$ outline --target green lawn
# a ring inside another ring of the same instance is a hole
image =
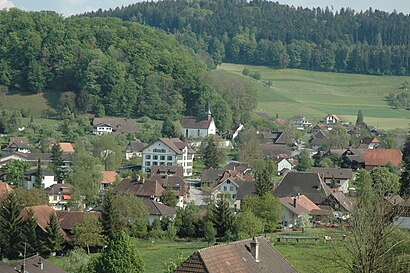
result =
[[[222,64],[215,73],[222,73],[224,78],[235,77],[244,77],[253,83],[258,91],[258,110],[274,115],[278,114],[282,118],[289,118],[295,115],[304,115],[313,122],[321,120],[326,114],[331,113],[337,114],[345,121],[355,121],[358,110],[362,110],[367,123],[383,129],[404,128],[409,128],[410,111],[392,108],[384,101],[384,97],[391,92],[400,92],[399,86],[406,80],[410,81],[410,77],[388,76],[376,76],[336,73],[330,73],[291,69],[273,69],[268,67],[228,64]],[[260,72],[262,76],[260,82],[242,75],[244,66],[252,72]],[[271,82],[271,86],[263,85],[267,82]]]

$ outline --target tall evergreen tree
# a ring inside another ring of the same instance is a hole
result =
[[[298,161],[297,170],[299,171],[303,171],[305,172],[310,170],[313,164],[313,160],[311,159],[309,154],[307,150],[302,150],[300,154],[298,156]]]
[[[21,208],[18,204],[15,195],[12,193],[7,195],[3,201],[0,210],[0,256],[10,258],[16,258],[24,249],[24,242],[25,240],[23,230],[23,220],[20,215],[21,213]]]
[[[39,157],[37,164],[37,168],[35,173],[35,177],[34,186],[36,188],[42,188],[42,180],[43,172],[41,166],[41,160]]]
[[[39,247],[38,242],[39,238],[39,232],[37,229],[38,225],[36,219],[35,219],[33,210],[31,208],[28,210],[28,214],[26,218],[23,223],[23,233],[25,237],[27,255],[29,256],[39,251]]]
[[[409,134],[405,143],[404,146],[402,160],[403,158],[404,166],[403,171],[401,175],[401,186],[400,191],[401,195],[410,194],[410,134]]]
[[[51,152],[51,164],[53,171],[57,178],[57,182],[60,183],[62,183],[65,177],[65,173],[62,169],[61,167],[65,164],[64,163],[62,156],[63,153],[61,148],[58,144],[54,144],[52,147]]]
[[[161,134],[164,137],[171,138],[175,138],[179,136],[178,132],[175,126],[171,120],[167,117],[166,117],[162,125]]]
[[[255,187],[255,191],[257,195],[262,196],[266,194],[267,193],[272,193],[273,189],[272,177],[273,175],[274,169],[272,165],[274,165],[272,161],[260,160],[259,160],[254,163],[255,169],[255,179],[256,183]]]
[[[203,163],[204,163],[206,169],[213,168],[219,168],[221,164],[225,163],[226,158],[225,150],[218,147],[218,143],[216,137],[211,135],[206,139],[202,142]]]
[[[61,250],[64,239],[58,220],[58,219],[55,213],[51,213],[49,219],[48,225],[47,225],[45,234],[43,236],[41,243],[44,252],[48,254],[51,254]]]
[[[121,272],[134,273],[140,273],[144,272],[144,263],[140,257],[136,246],[134,240],[129,237],[126,233],[120,231],[109,243],[106,249],[95,261],[92,265],[91,272],[119,273]]]
[[[103,230],[103,234],[110,240],[113,239],[114,235],[114,210],[113,201],[114,197],[113,193],[110,191],[104,195],[102,207],[102,213],[101,217]]]
[[[229,203],[227,199],[223,194],[220,199],[217,201],[216,205],[213,210],[213,223],[217,231],[217,236],[221,238],[226,236],[232,231],[233,223],[234,216]]]
[[[365,125],[363,112],[360,110],[359,110],[357,115],[356,124],[357,127],[364,127]]]

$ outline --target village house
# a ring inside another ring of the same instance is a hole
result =
[[[53,155],[50,153],[28,153],[26,154],[22,153],[16,152],[0,158],[0,166],[4,165],[8,162],[15,160],[20,160],[25,161],[31,164],[32,168],[37,167],[38,162],[39,158],[41,162],[41,166],[45,168],[49,166],[49,165],[52,161],[51,156]],[[64,153],[63,152],[62,157],[64,164],[65,167],[70,167],[72,161],[71,156],[71,154]]]
[[[63,230],[67,237],[71,239],[70,237],[73,235],[73,230],[75,226],[76,225],[82,223],[84,220],[86,212],[87,213],[96,213],[94,212],[73,211],[61,210],[56,210],[55,212],[57,216],[61,229]]]
[[[125,153],[125,157],[128,161],[129,160],[136,157],[141,157],[142,155],[142,150],[145,146],[145,144],[139,141],[130,141],[126,148]]]
[[[2,148],[2,153],[3,157],[18,152],[16,153],[20,153],[25,154],[30,153],[30,146],[27,139],[23,137],[10,137],[8,143],[8,144],[3,150]]]
[[[293,124],[296,128],[296,129],[304,131],[303,130],[312,126],[312,122],[311,124],[304,116],[295,116],[291,118],[292,125]]]
[[[309,143],[310,147],[315,150],[319,149],[321,146],[325,144],[326,137],[325,133],[321,130],[318,131],[312,134],[311,139],[310,137]]]
[[[55,210],[67,210],[69,200],[72,198],[71,194],[72,190],[72,186],[70,184],[62,183],[57,183],[49,187],[44,190],[47,195],[48,195],[49,203],[50,207],[51,207]]]
[[[281,204],[283,209],[282,222],[282,226],[291,228],[297,226],[300,222],[301,217],[305,215],[309,215],[312,211],[316,210],[320,210],[320,207],[318,206],[308,198],[304,195],[299,195],[291,197],[286,197],[278,198]]]
[[[38,255],[33,255],[35,256],[28,257],[22,260],[14,261],[7,263],[0,263],[0,273],[12,273],[23,272],[32,273],[67,273],[67,272],[52,264],[47,259],[42,257]]]
[[[364,162],[363,153],[366,151],[362,149],[358,149],[348,148],[342,155],[343,161],[349,165],[353,170],[357,170],[365,168],[364,167]]]
[[[183,135],[187,138],[193,138],[191,139],[200,138],[205,138],[210,135],[215,135],[217,131],[215,122],[209,109],[205,118],[201,117],[189,116],[183,116],[180,123],[183,129]]]
[[[341,120],[337,115],[333,114],[329,114],[325,117],[324,118],[324,122],[327,124],[336,124],[341,122]]]
[[[57,144],[59,145],[62,152],[65,153],[71,154],[74,153],[74,149],[71,143],[65,142],[61,142]]]
[[[202,249],[195,252],[174,271],[174,273],[185,273],[192,272],[199,273],[222,272],[260,273],[296,273],[297,271],[276,250],[264,237],[255,237],[252,239],[242,240],[225,244],[217,245]]]
[[[364,163],[366,171],[367,170],[371,170],[376,167],[380,167],[388,165],[389,163],[395,168],[399,169],[401,166],[402,158],[402,154],[400,150],[396,149],[382,149],[378,148],[380,149],[372,149],[366,150],[363,154]]]
[[[100,186],[100,190],[105,190],[112,186],[117,179],[117,175],[115,171],[102,171],[102,178]]]
[[[292,170],[294,166],[293,162],[294,162],[293,160],[289,158],[280,157],[274,162],[276,162],[278,174],[279,175],[287,171],[291,171]]]
[[[315,167],[311,169],[312,174],[313,173],[318,173],[325,182],[327,186],[331,188],[335,188],[344,193],[348,193],[349,189],[349,183],[353,176],[353,174],[352,169],[342,168],[325,168]]]
[[[218,184],[217,184],[213,190],[211,198],[214,201],[219,199],[221,195],[229,195],[235,203],[236,202],[239,189],[245,184],[253,181],[253,177],[244,174],[237,170],[228,170],[223,173]]]
[[[142,198],[142,200],[144,204],[147,208],[149,212],[149,224],[152,225],[152,224],[157,217],[160,221],[165,217],[169,217],[167,218],[174,219],[176,216],[176,209],[168,206],[159,202],[157,202],[151,199]]]
[[[44,189],[49,187],[55,184],[55,177],[54,173],[51,172],[43,169],[41,179],[42,188]],[[33,169],[35,170],[32,170],[27,173],[26,174],[28,178],[27,182],[26,183],[25,188],[30,189],[34,187],[35,182],[36,178],[36,174],[37,170]]]
[[[138,126],[133,119],[125,118],[94,118],[92,121],[93,130],[93,134],[98,135],[114,133],[136,133],[140,130]]]
[[[178,138],[161,138],[153,143],[145,147],[142,151],[142,171],[147,172],[151,170],[152,166],[179,166],[183,167],[183,176],[192,176],[193,167],[194,151]]]
[[[151,180],[147,180],[143,178],[139,177],[140,178],[134,179],[127,178],[122,180],[117,187],[114,192],[117,193],[128,193],[137,196],[137,197],[150,199],[154,201],[159,202],[162,195],[164,191],[164,189],[158,181]]]
[[[226,138],[229,139],[233,140],[237,138],[239,134],[244,128],[245,127],[241,124],[240,124],[236,126],[235,126],[229,130],[228,131],[226,135]]]
[[[261,146],[262,152],[265,158],[275,160],[279,157],[290,157],[292,156],[292,152],[288,145],[265,144],[261,144]]]
[[[225,170],[220,169],[216,169],[212,167],[208,169],[203,171],[201,174],[201,186],[205,186],[214,187],[218,184],[222,175],[224,171]]]

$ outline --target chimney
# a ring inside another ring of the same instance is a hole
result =
[[[38,267],[41,269],[39,270],[43,270],[44,266],[41,256],[38,261]]]
[[[250,248],[251,254],[254,258],[256,262],[259,262],[259,244],[260,244],[257,239],[258,238],[254,237],[253,238],[250,243]]]

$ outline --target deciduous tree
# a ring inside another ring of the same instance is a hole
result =
[[[103,229],[101,223],[95,214],[88,213],[84,215],[83,222],[76,224],[73,229],[73,233],[72,240],[75,246],[86,247],[88,255],[90,253],[90,247],[100,247],[104,246],[105,240],[103,234]]]

